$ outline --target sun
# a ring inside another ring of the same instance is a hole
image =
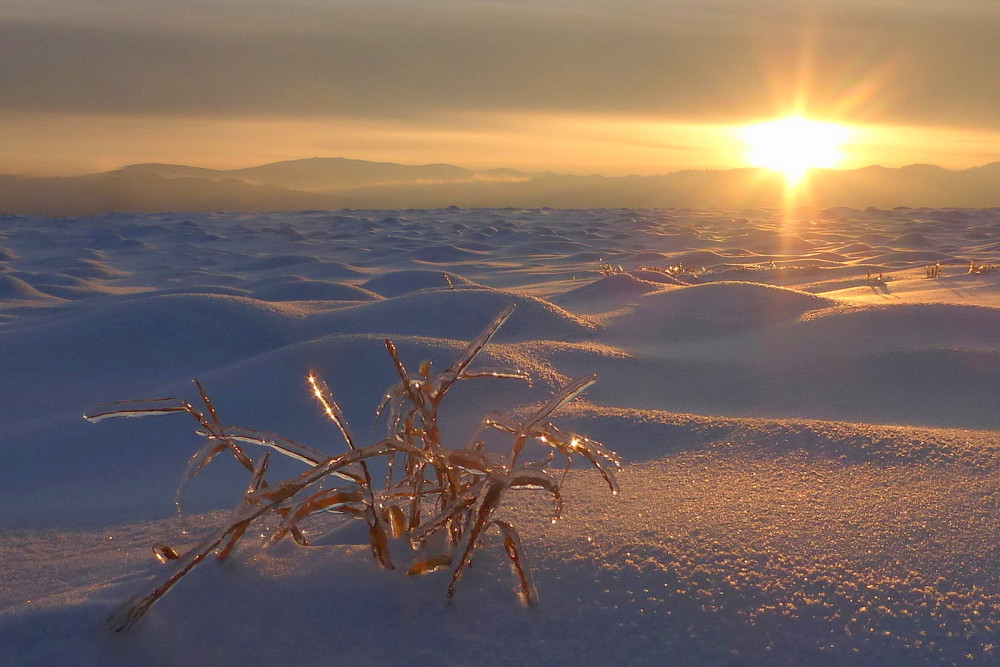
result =
[[[744,127],[740,132],[741,137],[748,147],[747,158],[752,165],[778,171],[783,173],[789,185],[797,185],[811,168],[837,167],[843,156],[841,148],[850,134],[846,126],[794,116]]]

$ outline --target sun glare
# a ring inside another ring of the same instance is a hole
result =
[[[740,133],[748,148],[747,158],[752,165],[782,172],[790,185],[796,185],[811,168],[837,167],[842,157],[841,147],[848,137],[849,132],[846,127],[832,123],[817,121],[799,117],[789,117],[745,127]]]

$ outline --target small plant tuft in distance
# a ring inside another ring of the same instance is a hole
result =
[[[594,374],[571,381],[523,423],[494,411],[483,418],[483,426],[506,433],[511,441],[509,451],[489,452],[481,439],[462,449],[446,448],[439,421],[439,405],[457,381],[483,377],[530,380],[524,372],[489,369],[470,372],[469,366],[513,312],[513,305],[502,311],[449,367],[435,375],[430,362],[422,362],[415,373],[407,369],[391,339],[383,341],[401,381],[387,390],[375,416],[387,421],[387,436],[372,444],[359,446],[328,386],[315,373],[308,376],[310,391],[346,443],[347,451],[334,457],[272,433],[223,424],[204,387],[195,380],[204,410],[183,399],[165,398],[101,405],[84,416],[93,423],[115,417],[142,417],[185,412],[196,420],[205,442],[189,460],[175,498],[180,511],[183,488],[218,455],[229,453],[248,471],[251,480],[228,521],[183,555],[161,542],[152,547],[158,561],[173,564],[172,573],[149,593],[125,601],[106,621],[113,631],[128,630],[187,573],[212,554],[222,561],[231,555],[255,522],[264,538],[256,547],[264,548],[289,536],[303,547],[309,543],[299,523],[318,512],[338,513],[366,522],[372,556],[382,568],[396,569],[389,548],[400,541],[411,552],[407,574],[417,576],[450,568],[449,598],[470,564],[485,534],[494,527],[499,531],[515,582],[515,590],[521,603],[532,606],[538,599],[515,524],[494,517],[508,491],[541,490],[553,500],[553,523],[562,515],[561,487],[575,455],[588,460],[617,496],[619,489],[615,474],[622,464],[617,454],[592,439],[560,429],[551,420],[552,414],[596,382]],[[299,475],[273,484],[266,479],[270,450],[255,460],[247,453],[246,445],[265,448],[296,459],[309,467]],[[549,456],[539,461],[524,461],[522,455],[530,441],[550,447]],[[367,462],[382,458],[386,464],[385,478],[376,484]]]
[[[987,274],[997,272],[1000,268],[999,264],[982,263],[976,260],[970,260],[970,264],[968,270],[968,274],[973,275]]]
[[[619,274],[626,273],[625,269],[620,265],[613,265],[609,263],[602,263],[600,267],[600,274],[605,277]]]

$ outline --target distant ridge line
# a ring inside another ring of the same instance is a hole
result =
[[[152,163],[132,164],[109,172],[50,178],[0,174],[0,214],[73,216],[117,212],[256,211],[347,208],[370,209],[442,208],[453,205],[465,208],[540,207],[575,208],[777,208],[788,204],[782,175],[765,169],[685,170],[654,176],[587,176],[500,169],[477,171],[444,163],[411,165],[344,158],[312,157],[236,169],[222,170],[176,164]],[[951,170],[921,163],[893,169],[877,165],[851,170],[814,170],[794,204],[822,207],[883,208],[958,207],[979,208],[1000,206],[1000,162],[962,170]]]

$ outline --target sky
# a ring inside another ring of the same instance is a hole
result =
[[[850,127],[838,167],[930,163],[964,169],[1000,159],[1000,3],[987,0],[281,0],[0,0],[0,173],[60,175],[108,170],[136,162],[168,162],[227,169],[321,155],[416,164],[445,162],[477,169],[498,167],[618,175],[748,166],[748,149],[740,134],[745,125],[796,114]]]

